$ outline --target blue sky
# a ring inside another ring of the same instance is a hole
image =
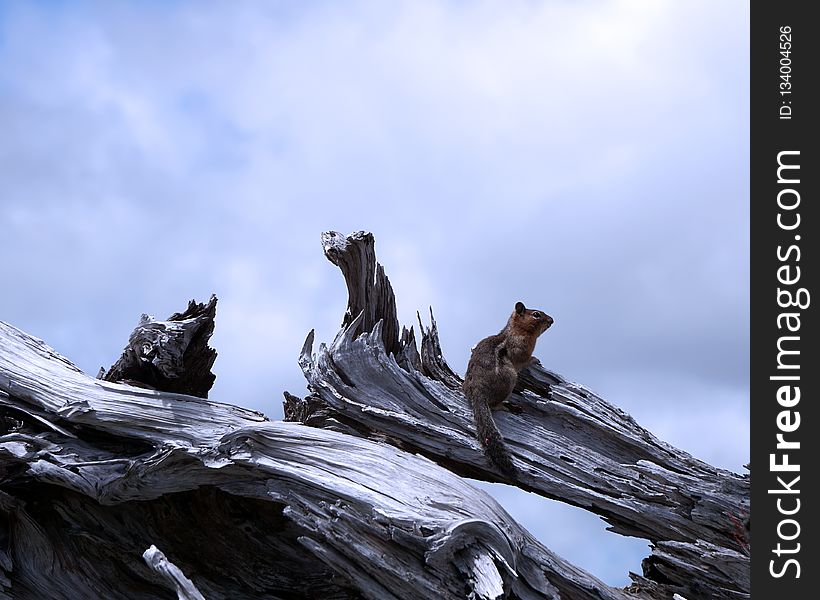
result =
[[[535,349],[544,365],[595,390],[665,440],[713,464],[740,472],[748,458],[749,226],[748,151],[748,2],[599,1],[579,2],[213,3],[5,3],[0,6],[0,216],[3,228],[4,293],[0,295],[0,318],[46,340],[90,374],[115,361],[142,311],[163,317],[213,292],[221,298],[213,344],[219,352],[213,398],[256,408],[279,419],[282,390],[305,391],[296,356],[309,329],[316,328],[318,340],[331,341],[340,323],[347,297],[340,274],[320,253],[321,231],[370,229],[397,296],[400,319],[408,325],[432,304],[448,362],[463,373],[472,344],[501,327],[516,300],[544,309],[557,319]],[[607,534],[598,518],[520,492],[489,486],[503,504],[548,546],[612,584],[624,584],[627,569],[638,571],[645,544]]]

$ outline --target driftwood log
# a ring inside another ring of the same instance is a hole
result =
[[[656,439],[627,415],[577,384],[536,365],[522,375],[514,399],[516,411],[496,416],[521,475],[516,481],[505,480],[486,460],[472,433],[472,418],[457,375],[448,366],[440,349],[435,321],[422,330],[418,349],[414,329],[399,328],[392,288],[375,256],[371,234],[323,235],[325,254],[343,272],[349,293],[348,307],[337,339],[314,352],[311,332],[299,357],[310,391],[303,399],[285,392],[286,422],[272,422],[260,413],[208,400],[215,351],[208,347],[217,303],[194,304],[165,321],[142,318],[121,358],[98,379],[90,378],[42,342],[2,322],[0,328],[0,598],[30,599],[249,598],[470,598],[657,599],[677,596],[692,599],[749,598],[749,478],[712,467]],[[649,539],[654,549],[628,589],[612,588],[553,554],[512,519],[491,497],[467,483],[462,476],[501,481],[596,512],[618,533]]]

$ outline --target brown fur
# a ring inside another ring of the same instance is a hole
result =
[[[512,463],[502,437],[494,423],[490,409],[500,406],[511,394],[517,381],[518,372],[531,364],[537,338],[553,323],[553,319],[541,310],[527,308],[519,301],[505,326],[498,334],[483,338],[473,349],[463,384],[463,391],[471,403],[477,428],[477,436],[491,462],[507,474],[514,475],[518,472]]]

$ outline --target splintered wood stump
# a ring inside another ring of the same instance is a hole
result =
[[[90,378],[42,342],[0,321],[0,513],[0,599],[294,598],[351,599],[560,598],[569,600],[647,598],[749,598],[748,477],[716,469],[656,439],[624,413],[582,387],[538,366],[523,374],[514,399],[520,411],[497,416],[521,475],[510,482],[488,464],[473,434],[472,418],[457,375],[448,366],[439,347],[435,321],[422,330],[418,349],[414,329],[399,328],[392,287],[375,257],[373,236],[362,232],[347,236],[332,232],[322,236],[326,255],[344,274],[349,293],[348,308],[335,341],[314,353],[312,332],[299,358],[311,391],[304,399],[285,393],[288,422],[272,422],[257,412],[207,399],[216,352],[207,345],[214,326],[216,298],[160,321],[142,318],[118,362],[99,379]],[[611,588],[548,550],[519,525],[491,497],[467,483],[462,476],[501,481],[594,511],[618,532],[651,540],[654,549],[629,589]]]
[[[210,371],[218,353],[207,345],[213,332],[217,300],[216,296],[212,296],[207,304],[197,303],[192,299],[184,313],[174,313],[165,321],[158,321],[144,313],[141,318],[120,358],[101,378],[107,381],[132,383],[149,387],[206,398],[216,376]]]

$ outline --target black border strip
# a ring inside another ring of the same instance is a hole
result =
[[[813,206],[819,199],[817,193],[818,165],[816,148],[820,134],[814,114],[820,107],[815,90],[820,66],[817,54],[820,24],[808,16],[809,2],[774,1],[753,3],[751,17],[751,367],[752,509],[755,532],[752,543],[752,597],[761,600],[784,598],[800,600],[819,597],[817,547],[820,537],[813,526],[818,510],[817,495],[809,490],[820,485],[817,414],[818,395],[817,374],[820,367],[810,350],[819,343],[814,303],[820,303],[817,281],[816,241],[820,228]]]

